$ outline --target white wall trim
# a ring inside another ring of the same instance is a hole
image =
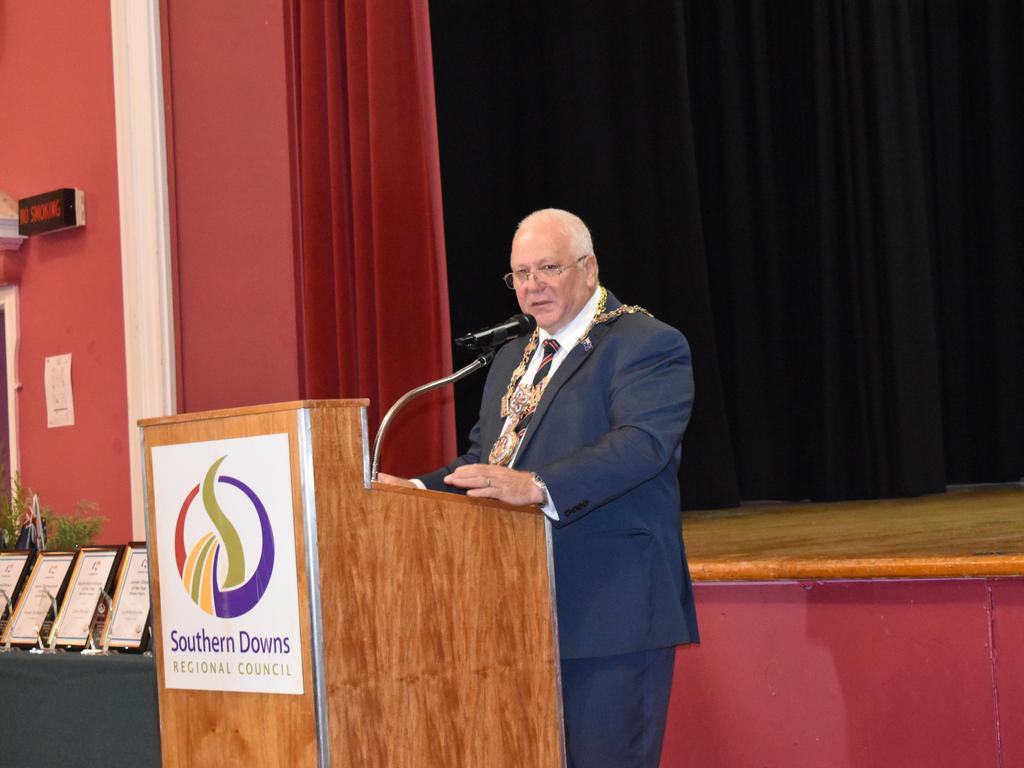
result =
[[[8,470],[12,479],[20,469],[17,404],[18,400],[17,393],[21,386],[18,377],[17,354],[19,342],[18,287],[11,285],[0,287],[0,305],[3,311],[6,353],[7,392],[0,395],[7,398],[8,410],[8,425],[10,466]]]
[[[137,419],[174,414],[176,406],[173,303],[159,9],[159,0],[110,0],[116,125],[127,384],[128,422],[132,500],[132,527],[134,539],[145,538],[141,443]]]

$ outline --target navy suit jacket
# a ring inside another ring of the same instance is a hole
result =
[[[568,353],[549,382],[517,454],[514,468],[537,472],[545,482],[561,518],[552,524],[560,646],[562,658],[608,656],[698,641],[690,579],[682,541],[678,473],[682,439],[690,414],[693,396],[692,366],[687,341],[677,330],[642,313],[632,313],[595,326],[589,333],[589,343],[581,342]],[[470,450],[450,465],[420,478],[429,489],[452,490],[441,478],[461,464],[484,462],[504,423],[499,404],[527,344],[526,338],[511,341],[499,350],[486,381],[478,424],[472,429]],[[621,304],[609,294],[606,310],[613,310]]]

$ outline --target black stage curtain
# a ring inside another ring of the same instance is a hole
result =
[[[501,284],[514,223],[532,209],[554,205],[576,211],[592,228],[603,280],[624,302],[641,304],[688,335],[694,353],[698,395],[680,472],[686,508],[732,506],[741,500],[878,498],[941,491],[949,484],[1020,480],[1024,472],[1024,262],[1024,11],[1021,3],[884,0],[608,2],[594,0],[466,3],[433,0],[431,13],[453,332],[459,334],[515,312],[514,295]],[[476,416],[481,378],[457,389],[459,431],[464,437]]]

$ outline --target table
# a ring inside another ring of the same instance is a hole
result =
[[[155,664],[153,658],[139,655],[83,656],[77,653],[31,654],[25,650],[0,655],[0,764],[6,768],[38,768],[42,766],[66,768],[119,768],[147,768],[160,766],[160,751]]]

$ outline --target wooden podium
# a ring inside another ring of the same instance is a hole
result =
[[[143,438],[163,766],[341,766],[443,768],[555,767],[564,765],[550,532],[539,511],[463,496],[370,484],[364,400],[296,402],[143,420]],[[166,688],[159,572],[176,564],[159,562],[155,528],[153,448],[282,433],[288,435],[303,668],[302,695]]]

